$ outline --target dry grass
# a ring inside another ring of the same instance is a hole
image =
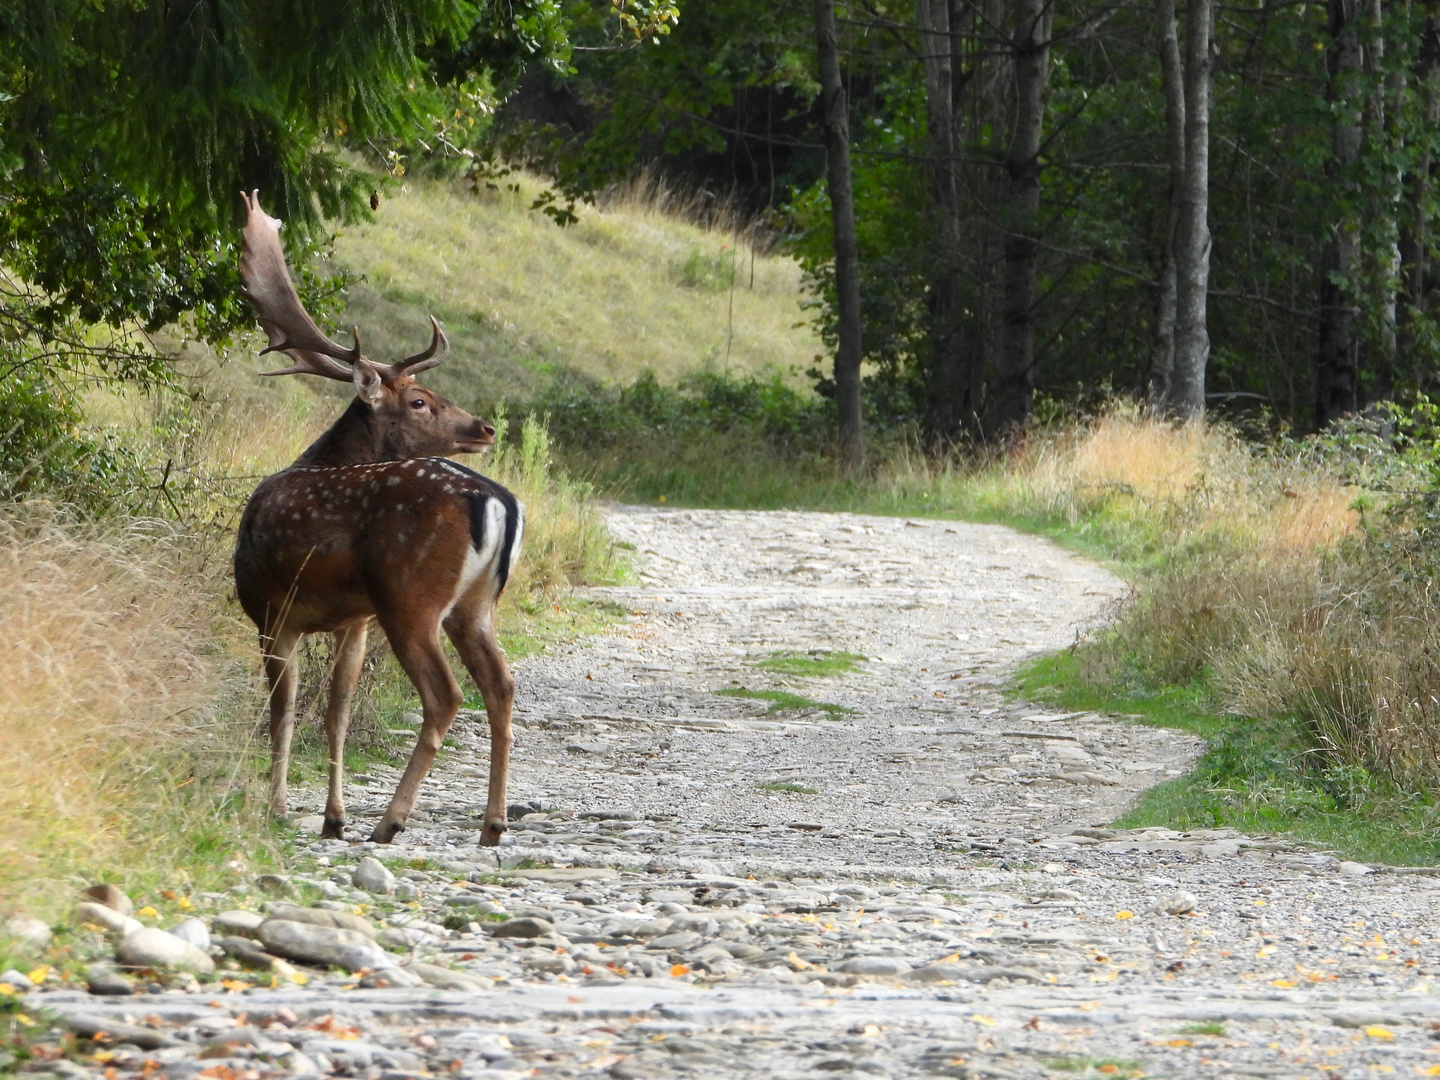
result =
[[[436,383],[463,403],[533,398],[559,370],[570,369],[606,383],[627,383],[647,367],[669,383],[706,362],[741,373],[772,365],[783,371],[808,366],[822,349],[812,329],[800,326],[801,271],[793,260],[735,248],[735,235],[675,220],[642,194],[617,195],[600,208],[583,208],[579,223],[562,229],[528,206],[541,184],[522,175],[519,192],[471,192],[465,184],[418,180],[381,206],[376,223],[349,230],[336,241],[338,262],[364,272],[366,283],[353,289],[346,320],[358,323],[376,357],[412,352],[428,338],[424,313],[433,311],[448,326],[455,357]]]
[[[226,832],[213,799],[189,797],[188,784],[234,766],[233,745],[216,729],[219,716],[243,685],[216,642],[214,627],[223,560],[171,523],[137,519],[96,526],[71,523],[58,511],[33,505],[5,508],[0,523],[0,562],[9,585],[0,600],[0,762],[0,905],[51,910],[63,884],[107,873],[166,873],[195,855],[189,846],[197,833]]]
[[[1258,448],[1219,425],[1179,427],[1150,420],[1130,408],[1118,408],[1086,424],[1035,440],[991,482],[1075,524],[1092,523],[1120,550],[1155,553],[1138,575],[1135,596],[1108,636],[1086,651],[1081,669],[1096,685],[1151,687],[1205,683],[1225,711],[1270,721],[1298,723],[1314,750],[1316,771],[1357,766],[1415,790],[1440,781],[1440,560],[1431,542],[1408,522],[1372,515],[1370,530],[1360,531],[1357,495],[1318,441]]]
[[[261,730],[264,696],[253,630],[233,602],[229,562],[235,520],[259,478],[286,465],[345,408],[345,395],[303,379],[259,380],[259,365],[242,350],[226,361],[192,348],[182,363],[198,394],[193,400],[96,394],[86,405],[94,423],[111,427],[154,463],[171,462],[169,487],[182,522],[137,514],[82,524],[43,502],[0,508],[0,564],[10,585],[0,602],[0,821],[0,910],[57,914],[76,885],[100,878],[168,887],[191,878],[222,877],[232,857],[269,859],[275,854],[256,799],[269,748]],[[492,458],[470,462],[516,490],[528,509],[526,546],[500,613],[501,635],[523,649],[568,630],[564,602],[569,585],[616,576],[617,556],[587,489],[552,468],[544,427],[528,418],[519,437]],[[395,712],[413,706],[413,692],[394,665],[381,665],[381,683],[366,692]],[[173,510],[156,495],[157,510]]]

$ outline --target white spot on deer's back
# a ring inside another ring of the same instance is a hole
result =
[[[393,474],[387,477],[386,482],[387,486],[397,486],[401,481],[401,477]]]

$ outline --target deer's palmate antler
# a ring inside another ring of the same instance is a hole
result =
[[[334,668],[324,720],[330,752],[330,779],[323,836],[342,838],[345,824],[341,766],[351,701],[372,619],[377,619],[422,701],[424,721],[406,771],[370,839],[388,844],[404,828],[420,786],[463,699],[438,642],[442,626],[482,693],[491,731],[491,761],[482,844],[498,844],[506,826],[506,795],[514,682],[494,635],[494,609],[518,554],[524,525],[523,507],[505,488],[447,459],[453,453],[478,451],[494,443],[495,430],[414,381],[412,375],[441,363],[446,337],[434,318],[429,348],[394,364],[374,364],[361,355],[358,331],[349,350],[326,338],[302,306],[286,266],[277,221],[265,214],[255,192],[243,197],[247,213],[240,264],[243,295],[254,305],[272,351],[285,351],[293,365],[266,375],[309,374],[355,383],[356,398],[340,419],[290,467],[259,484],[241,519],[234,561],[237,594],[258,629],[270,687],[271,809],[278,816],[287,811],[287,773],[296,699],[295,651],[303,634],[328,631],[334,637]]]

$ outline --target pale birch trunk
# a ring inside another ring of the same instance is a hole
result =
[[[1189,0],[1186,11],[1184,73],[1184,164],[1178,202],[1176,258],[1176,319],[1173,375],[1168,401],[1170,411],[1183,418],[1198,418],[1204,415],[1206,370],[1210,351],[1207,322],[1207,301],[1211,239],[1208,222],[1209,168],[1209,125],[1211,108],[1213,15],[1212,0]]]
[[[1147,391],[1151,408],[1163,408],[1168,398],[1174,373],[1177,293],[1176,245],[1180,207],[1179,200],[1185,169],[1185,102],[1182,64],[1176,24],[1175,0],[1157,0],[1157,17],[1165,110],[1169,180],[1167,219],[1156,303],[1156,321]]]

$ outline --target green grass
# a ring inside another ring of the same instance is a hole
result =
[[[365,276],[349,293],[348,309],[338,322],[359,325],[370,355],[381,361],[412,353],[429,339],[427,316],[433,312],[448,329],[453,359],[425,381],[463,404],[533,399],[562,372],[577,372],[604,384],[627,382],[647,368],[669,383],[705,363],[738,373],[770,367],[786,373],[809,366],[823,347],[797,304],[802,299],[800,266],[786,256],[752,255],[743,242],[737,255],[731,233],[705,230],[663,214],[636,198],[580,210],[580,222],[563,229],[529,206],[541,182],[520,175],[521,192],[471,192],[464,183],[414,178],[382,204],[374,222],[343,230],[336,240],[336,262]]]
[[[1047,1068],[1058,1072],[1135,1077],[1143,1077],[1145,1073],[1142,1063],[1135,1060],[1079,1056],[1073,1057],[1042,1059],[1042,1064]]]
[[[1223,1037],[1227,1035],[1228,1031],[1226,1023],[1217,1021],[1188,1024],[1180,1030],[1184,1034]]]
[[[1424,792],[1405,792],[1383,778],[1353,766],[1315,771],[1309,767],[1309,742],[1294,723],[1220,715],[1201,685],[1163,687],[1155,691],[1098,688],[1082,678],[1081,661],[1075,649],[1031,662],[1016,675],[1008,691],[1015,698],[1121,717],[1143,724],[1187,731],[1206,739],[1207,748],[1190,774],[1160,783],[1145,793],[1138,805],[1113,824],[1120,828],[1166,827],[1179,830],[1229,828],[1248,834],[1285,834],[1358,861],[1400,865],[1440,864],[1440,809]]]
[[[728,688],[715,691],[719,695],[766,701],[771,702],[771,707],[767,711],[767,715],[786,711],[809,710],[817,710],[825,712],[831,719],[837,719],[855,711],[839,705],[821,702],[786,691],[772,690],[755,690],[744,688]]]
[[[757,789],[761,791],[810,795],[818,795],[820,790],[791,782],[771,781],[758,784]]]
[[[1071,649],[1029,662],[1014,675],[1006,691],[1011,698],[1051,705],[1071,711],[1099,712],[1151,726],[1175,728],[1208,738],[1226,729],[1234,720],[1217,714],[1215,704],[1202,683],[1179,686],[1163,686],[1157,689],[1097,687],[1082,678],[1082,661],[1076,650]]]
[[[839,676],[859,670],[858,664],[867,658],[858,654],[845,652],[814,651],[810,652],[779,651],[755,665],[759,669],[786,675],[813,678]]]

